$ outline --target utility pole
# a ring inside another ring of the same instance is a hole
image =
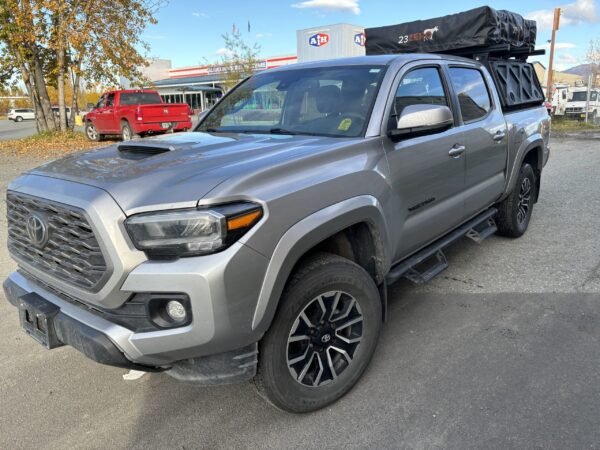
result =
[[[547,81],[547,99],[550,103],[552,101],[553,93],[553,69],[554,57],[555,43],[556,33],[559,29],[559,25],[561,10],[560,8],[554,8],[554,16],[552,32],[550,47],[550,55],[548,72]]]
[[[585,123],[588,123],[589,110],[590,102],[590,97],[593,80],[593,76],[591,73],[588,78],[587,87],[586,103],[585,110]]]

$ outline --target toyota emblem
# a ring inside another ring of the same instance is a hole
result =
[[[27,219],[26,225],[26,229],[27,235],[31,243],[35,246],[39,248],[43,248],[47,244],[49,236],[48,233],[48,228],[45,219],[41,216],[33,212]]]

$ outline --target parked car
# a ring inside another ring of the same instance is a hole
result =
[[[288,66],[255,74],[227,94],[190,133],[160,136],[67,156],[33,170],[13,181],[8,188],[8,248],[20,267],[3,283],[7,299],[19,309],[23,329],[49,349],[68,344],[100,363],[146,371],[163,371],[178,379],[209,384],[255,379],[259,392],[278,407],[298,413],[323,407],[345,394],[361,376],[373,354],[387,309],[387,286],[402,277],[422,284],[448,267],[443,248],[465,235],[478,242],[495,232],[514,238],[525,234],[539,193],[542,171],[548,158],[549,118],[542,102],[504,113],[493,77],[478,61],[450,56],[402,54],[341,59]],[[96,122],[108,100],[105,95],[91,122]]]
[[[129,140],[137,135],[141,136],[176,131],[188,131],[192,125],[190,117],[191,112],[188,104],[164,104],[158,92],[151,90],[121,90],[108,92],[103,95],[93,109],[85,115],[85,132],[88,139],[94,141],[102,140],[105,135],[121,135],[123,140]]]
[[[58,118],[60,114],[59,111],[59,107],[52,107],[52,110],[55,116],[56,117]],[[71,110],[70,106],[65,108],[66,112],[67,120],[69,120],[71,116]]]
[[[24,120],[35,120],[35,113],[33,109],[25,108],[20,108],[18,109],[9,109],[8,113],[7,118],[16,122],[20,122]]]
[[[589,103],[588,100],[588,91],[587,87],[577,87],[571,89],[569,101],[566,106],[565,113],[567,118],[579,120],[584,120],[586,116],[586,104],[587,106],[587,113],[588,121],[593,124],[600,123],[600,90],[596,89],[591,89],[589,95]]]

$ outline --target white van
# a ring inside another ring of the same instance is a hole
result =
[[[552,115],[557,116],[562,116],[565,114],[566,108],[568,101],[568,94],[569,86],[565,84],[555,84],[551,101],[552,109]]]
[[[565,114],[567,118],[580,120],[584,120],[586,115],[587,87],[575,87],[577,88],[572,88],[569,94],[569,100],[566,106]],[[590,123],[597,124],[600,120],[600,90],[595,88],[590,91],[588,111],[588,120]]]
[[[7,118],[16,122],[20,122],[24,120],[31,120],[35,119],[35,113],[33,109],[23,108],[19,109],[10,109],[7,116]]]

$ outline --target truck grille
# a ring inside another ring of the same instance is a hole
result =
[[[26,195],[9,192],[7,197],[8,247],[11,254],[20,262],[25,263],[51,276],[75,286],[90,291],[98,291],[110,275],[107,264],[95,235],[82,209]]]
[[[568,107],[567,109],[566,107],[566,112],[569,113],[578,113],[583,112],[583,108],[581,107]]]

